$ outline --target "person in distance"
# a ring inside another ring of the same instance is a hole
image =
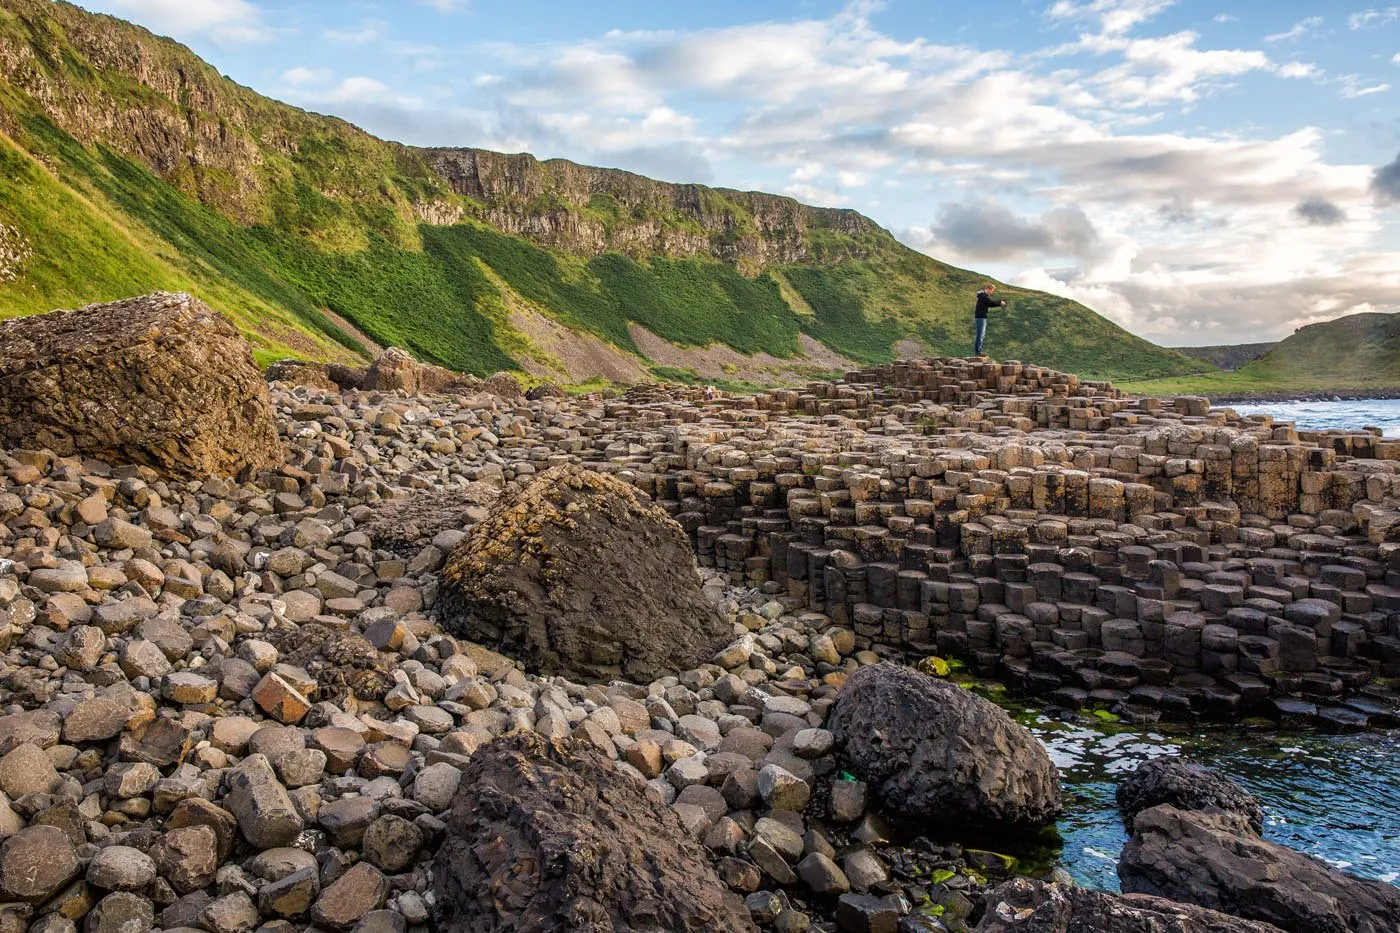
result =
[[[993,284],[987,284],[977,295],[975,315],[975,356],[982,356],[989,309],[995,307],[1005,307],[1008,303],[1004,300],[998,301],[993,297],[997,287]]]

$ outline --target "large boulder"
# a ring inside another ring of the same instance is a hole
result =
[[[439,366],[418,362],[408,351],[395,347],[389,347],[373,362],[364,375],[362,386],[365,390],[384,391],[399,391],[409,395],[441,393],[470,384],[471,378]]]
[[[1183,811],[1166,804],[1138,813],[1133,824],[1133,835],[1121,853],[1118,872],[1123,890],[1192,903],[1247,919],[1265,921],[1291,933],[1392,933],[1400,928],[1400,888],[1386,883],[1361,879],[1337,870],[1319,860],[1256,836],[1239,813]]]
[[[1197,906],[1144,895],[1116,895],[1106,892],[1016,877],[986,894],[986,910],[974,933],[1280,933],[1279,929],[1267,923],[1244,920]]]
[[[1061,810],[1059,773],[1036,738],[992,703],[960,687],[904,667],[886,663],[862,668],[852,675],[840,691],[828,723],[853,773],[867,782],[889,816],[920,826],[987,829],[1038,826],[1054,820]]]
[[[529,670],[597,681],[624,676],[640,683],[701,664],[732,638],[732,631],[702,594],[688,538],[681,527],[633,485],[570,464],[549,469],[502,495],[487,519],[473,526],[452,551],[443,572],[438,600],[439,621],[447,630],[522,661]]]
[[[286,358],[273,362],[263,374],[268,382],[283,382],[293,385],[300,385],[323,389],[329,391],[339,391],[340,387],[330,377],[327,363],[313,362],[292,358]]]
[[[1263,830],[1263,809],[1258,799],[1227,777],[1182,757],[1164,756],[1143,762],[1117,787],[1116,798],[1125,825],[1130,831],[1137,813],[1162,804],[1168,804],[1182,810],[1216,810],[1240,814],[1256,834]]]
[[[581,741],[551,742],[534,733],[516,732],[478,749],[463,773],[433,873],[439,933],[465,931],[558,932],[606,930],[621,933],[632,931],[751,931],[756,929],[744,905],[720,880],[704,852],[673,810],[646,794],[641,780],[620,770],[591,745]]]
[[[186,478],[244,474],[280,463],[284,457],[265,381],[253,361],[248,343],[228,320],[186,294],[158,293],[144,297],[0,322],[0,447],[49,449],[62,456],[85,456],[117,463],[140,463],[168,476]]]
[[[514,400],[524,397],[524,393],[517,378],[508,372],[498,372],[483,381],[474,389],[481,392],[485,392],[502,398]]]

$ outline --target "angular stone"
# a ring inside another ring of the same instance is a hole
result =
[[[386,878],[372,865],[366,862],[359,862],[328,887],[324,889],[312,908],[312,919],[315,923],[335,929],[348,929],[368,913],[382,906],[388,888]]]

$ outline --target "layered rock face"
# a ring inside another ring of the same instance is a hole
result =
[[[246,474],[281,463],[283,456],[265,382],[255,366],[247,343],[229,321],[188,295],[159,293],[146,297],[0,322],[0,444],[16,448],[44,448],[63,456],[79,456],[149,466],[164,475],[185,478]]]
[[[868,783],[888,814],[922,829],[954,826],[984,828],[1035,827],[1052,821],[1060,811],[1059,774],[1039,741],[995,705],[955,685],[889,663],[862,668],[849,678],[839,695],[828,724],[853,772]]]
[[[742,933],[756,930],[742,901],[723,885],[697,841],[689,835],[674,812],[645,794],[643,783],[624,773],[586,742],[551,742],[531,733],[518,733],[494,741],[477,752],[463,773],[443,845],[434,864],[434,888],[441,908],[438,929],[448,933],[497,930],[530,933],[611,930],[620,933],[668,930],[702,933]]]
[[[389,347],[369,367],[360,385],[367,390],[400,391],[410,394],[419,394],[440,392],[474,382],[471,378],[439,366],[418,362],[408,351],[395,347]]]
[[[1124,891],[1152,895],[1192,903],[1248,919],[1265,921],[1291,933],[1390,933],[1400,927],[1400,888],[1387,883],[1362,879],[1337,870],[1318,859],[1255,836],[1246,819],[1237,813],[1182,811],[1166,804],[1139,813],[1133,823],[1133,834],[1120,856],[1118,872]]]
[[[1267,923],[1244,920],[1211,910],[1162,898],[1139,895],[1118,896],[1105,892],[1017,878],[987,892],[986,910],[974,933],[1281,933],[1277,928]]]
[[[524,662],[528,669],[597,680],[623,675],[645,680],[701,663],[732,636],[702,595],[684,530],[631,485],[574,466],[560,466],[544,472],[498,502],[488,520],[474,526],[452,552],[443,573],[438,619],[448,631],[471,638]]]
[[[455,192],[485,204],[482,218],[501,230],[533,240],[544,246],[592,256],[611,250],[634,255],[709,256],[752,267],[809,261],[808,228],[825,227],[853,235],[878,229],[873,222],[854,211],[807,207],[788,197],[659,182],[622,171],[584,166],[562,160],[541,162],[526,154],[510,155],[471,149],[426,149],[419,152]],[[607,223],[582,209],[600,203],[615,207],[618,217]]]

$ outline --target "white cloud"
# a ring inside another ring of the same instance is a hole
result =
[[[1397,21],[1400,17],[1400,7],[1391,7],[1384,9],[1369,9],[1350,15],[1347,20],[1348,27],[1352,30],[1357,30],[1382,26]]]
[[[1238,20],[1238,17],[1231,14],[1222,12],[1215,15],[1212,18],[1214,22],[1222,24],[1233,22]]]
[[[471,0],[418,0],[419,3],[436,9],[443,12],[451,12],[468,9],[471,4]]]
[[[282,73],[282,79],[286,84],[296,87],[323,83],[331,79],[331,74],[324,69],[315,69],[303,66],[297,66]]]
[[[1312,16],[1304,19],[1296,23],[1287,31],[1264,36],[1264,42],[1271,43],[1296,40],[1318,27],[1324,20],[1319,16]]]
[[[1315,63],[1291,62],[1279,67],[1278,73],[1281,77],[1298,79],[1303,78],[1318,78],[1324,73]]]
[[[1069,0],[1056,0],[1046,12],[1048,18],[1063,20],[1097,20],[1103,35],[1119,35],[1127,32],[1137,25],[1151,19],[1174,4],[1175,0],[1090,0],[1080,3]]]
[[[229,44],[264,41],[275,37],[279,32],[267,25],[260,9],[248,0],[109,0],[105,5],[114,13],[146,24],[155,31],[163,32],[181,40],[202,37]]]

